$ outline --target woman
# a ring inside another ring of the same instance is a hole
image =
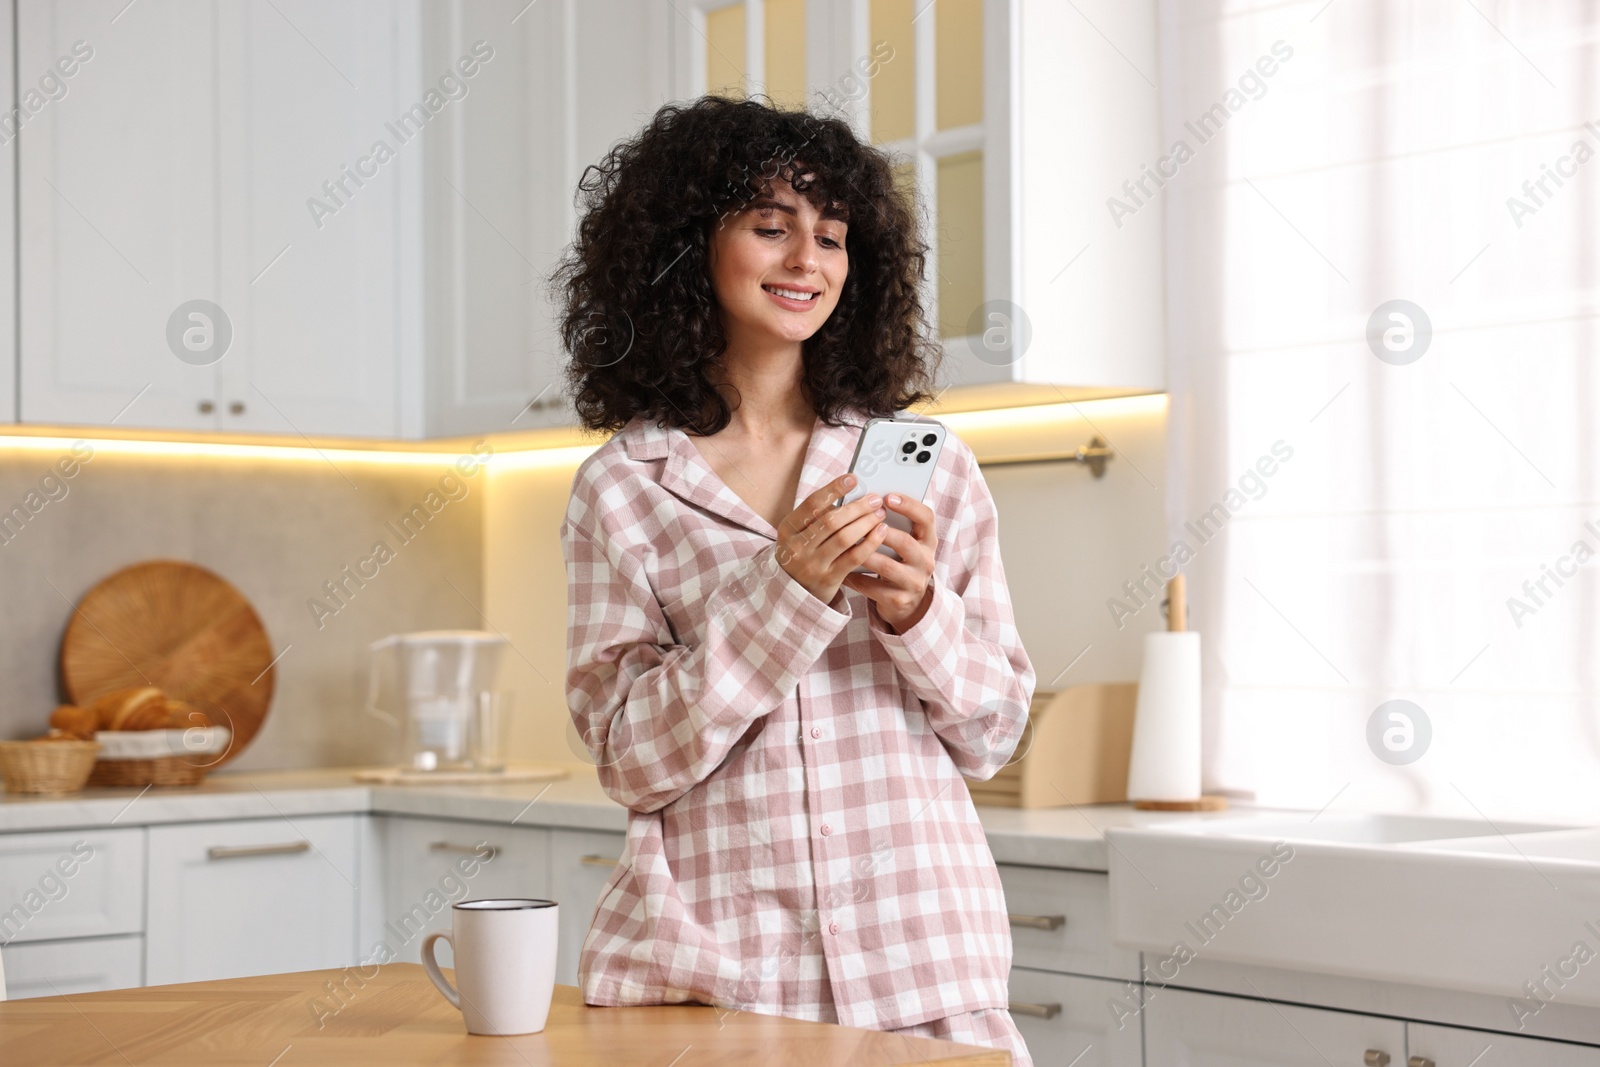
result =
[[[608,794],[630,810],[626,850],[604,889],[580,955],[580,981],[587,1004],[699,1003],[1008,1048],[1019,1066],[1032,1063],[1006,1007],[1012,943],[997,871],[962,777],[987,779],[1009,759],[1025,723],[1035,675],[1018,638],[999,554],[995,508],[969,448],[949,434],[925,501],[869,497],[834,508],[853,483],[846,475],[861,423],[929,398],[933,343],[917,296],[925,253],[912,212],[894,193],[889,162],[840,121],[707,97],[687,107],[664,106],[645,129],[584,174],[579,235],[558,273],[575,406],[589,429],[618,431],[578,468],[561,533],[569,580],[568,705]],[[912,521],[910,534],[883,522],[890,509]]]

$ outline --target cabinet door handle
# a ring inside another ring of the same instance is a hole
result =
[[[211,414],[215,409],[215,403],[211,400],[200,400],[197,405],[199,412],[203,414]]]
[[[581,865],[611,868],[621,862],[620,858],[610,858],[593,854],[581,856],[580,861]]]
[[[1435,1062],[1432,1058],[1421,1056],[1410,1056],[1407,1062],[1409,1067],[1436,1067]]]
[[[463,845],[445,841],[436,841],[429,844],[430,851],[458,853],[477,855],[479,851],[479,846]],[[499,846],[486,843],[482,847],[489,849],[489,855],[485,861],[486,862],[495,858],[501,853]]]
[[[1064,925],[1066,920],[1065,915],[1023,915],[1012,913],[1007,915],[1011,926],[1050,931],[1058,929]]]
[[[1014,1015],[1022,1015],[1044,1019],[1052,1019],[1061,1012],[1061,1003],[1044,1003],[1008,1002],[1008,1009]]]
[[[212,846],[207,849],[207,860],[220,860],[303,853],[311,849],[310,841],[301,840],[286,843],[250,846]]]
[[[229,409],[231,414],[240,415],[246,411],[246,404],[242,401],[236,400],[229,403]]]
[[[1374,1049],[1366,1049],[1363,1063],[1368,1067],[1386,1067],[1391,1061],[1390,1055],[1385,1051]]]

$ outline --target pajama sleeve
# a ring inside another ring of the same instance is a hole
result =
[[[600,783],[610,797],[633,811],[649,813],[671,804],[714,771],[753,722],[777,708],[852,617],[842,590],[826,605],[777,565],[773,543],[725,573],[706,595],[706,625],[699,639],[676,642],[643,563],[658,553],[646,540],[629,543],[618,535],[592,534],[567,520],[561,530],[568,580],[567,700],[572,720],[597,766]]]
[[[946,451],[954,451],[956,475],[946,484],[961,498],[947,537],[936,544],[932,601],[923,617],[903,633],[894,633],[873,605],[868,611],[869,629],[885,648],[908,685],[922,701],[929,724],[941,740],[961,774],[971,780],[987,780],[1008,762],[1026,726],[1036,675],[1018,634],[999,551],[997,511],[970,448],[952,434],[946,438]]]

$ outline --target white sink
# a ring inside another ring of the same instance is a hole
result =
[[[1144,950],[1148,978],[1169,981],[1191,959],[1209,959],[1471,991],[1515,998],[1528,1013],[1541,1006],[1525,983],[1543,983],[1545,1000],[1600,1007],[1600,831],[1417,816],[1332,814],[1300,818],[1272,813],[1108,829],[1113,933],[1118,943]],[[1573,953],[1580,941],[1596,955],[1584,964]]]
[[[1232,816],[1200,821],[1164,824],[1154,828],[1180,833],[1197,834],[1245,840],[1275,840],[1379,845],[1481,837],[1494,831],[1484,820],[1405,815],[1346,813],[1299,816],[1274,813],[1270,814]],[[1504,833],[1524,833],[1554,829],[1545,825],[1495,823]]]

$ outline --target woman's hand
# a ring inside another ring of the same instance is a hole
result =
[[[899,634],[915,626],[925,613],[932,600],[931,580],[937,543],[933,510],[925,504],[893,493],[885,497],[887,507],[907,517],[913,526],[910,533],[889,526],[883,541],[900,556],[898,561],[879,553],[869,566],[878,576],[847,574],[842,583],[874,601],[881,616]]]
[[[881,521],[886,514],[876,493],[842,506],[833,506],[857,483],[854,475],[846,474],[813,493],[779,523],[776,561],[792,578],[824,603],[832,602],[844,578],[871,555],[887,533],[898,534]]]

